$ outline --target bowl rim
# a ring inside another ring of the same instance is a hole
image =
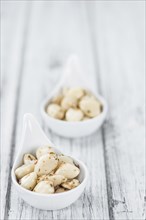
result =
[[[41,114],[46,120],[50,120],[55,122],[55,123],[67,125],[67,124],[72,126],[73,125],[78,126],[76,125],[82,124],[93,123],[91,122],[101,120],[102,117],[104,120],[107,114],[108,108],[106,100],[100,95],[98,94],[96,94],[96,96],[99,100],[103,106],[103,110],[98,116],[91,118],[87,120],[81,121],[67,121],[54,118],[48,115],[46,111],[45,112],[45,107],[48,101],[51,100],[52,95],[51,94],[49,99],[49,97],[47,98],[42,102],[40,110],[41,110]]]
[[[88,179],[89,173],[89,172],[86,166],[82,161],[77,159],[73,157],[72,158],[76,162],[77,160],[77,163],[81,164],[85,172],[85,176],[83,180],[80,184],[80,185],[72,189],[65,192],[60,193],[48,194],[39,193],[28,190],[24,188],[20,185],[19,184],[16,179],[16,177],[14,171],[15,169],[13,164],[13,166],[11,172],[11,176],[13,184],[18,188],[25,193],[29,194],[31,196],[36,196],[34,195],[41,197],[48,197],[52,198],[61,197],[65,194],[65,195],[70,194],[73,192],[78,191],[79,188],[85,188],[85,185]]]

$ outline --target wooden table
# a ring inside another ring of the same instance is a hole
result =
[[[56,219],[60,220],[93,219],[117,220],[128,219],[141,220],[145,218],[145,202],[144,187],[145,179],[144,166],[145,162],[144,125],[144,70],[145,66],[144,41],[145,26],[144,21],[144,1],[36,1],[2,1],[2,74],[2,88],[1,92],[2,104],[2,213],[1,219],[8,220],[26,219],[35,220]],[[86,190],[80,198],[71,206],[62,210],[54,211],[43,211],[31,207],[22,200],[14,189],[11,179],[11,169],[14,159],[19,147],[23,116],[27,111],[35,115],[48,136],[67,154],[72,154],[86,163],[90,172],[90,176]],[[108,116],[104,126],[89,137],[77,139],[68,139],[60,137],[45,127],[40,115],[40,104],[42,100],[54,87],[60,76],[55,70],[60,67],[71,53],[78,54],[85,69],[85,77],[91,77],[97,84],[98,92],[104,96],[108,103]]]

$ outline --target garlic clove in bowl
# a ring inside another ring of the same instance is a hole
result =
[[[54,89],[42,103],[41,106],[41,112],[42,118],[48,128],[49,128],[59,135],[62,136],[72,138],[76,138],[80,137],[87,136],[99,129],[103,123],[106,117],[107,113],[107,102],[102,96],[97,93],[96,82],[90,77],[87,79],[85,76],[85,71],[82,70],[79,59],[76,55],[73,55],[68,58],[67,63],[64,67],[62,78],[58,84]],[[90,107],[88,110],[87,101],[89,104],[89,100],[83,100],[80,104],[80,110],[76,100],[81,98],[85,95],[83,89],[84,89],[93,93],[102,106],[102,112],[100,112],[100,107],[98,103],[94,100],[90,101]],[[48,104],[55,99],[53,106],[49,106]],[[64,96],[62,100],[61,89],[64,95],[68,94],[68,96]],[[60,109],[67,111],[66,113]],[[86,111],[81,111],[83,109]],[[84,119],[85,115],[86,116],[85,120]],[[66,88],[70,88],[69,90]],[[88,118],[90,120],[86,120]],[[56,117],[50,117],[55,116]]]
[[[100,127],[103,123],[107,115],[107,109],[108,111],[107,104],[107,103],[103,97],[97,94],[96,93],[96,97],[100,102],[102,106],[102,112],[97,116],[93,118],[90,118],[86,120],[76,121],[77,120],[73,118],[71,118],[72,120],[74,119],[74,121],[70,121],[67,119],[67,121],[63,120],[60,120],[53,118],[47,114],[46,110],[46,106],[51,98],[52,100],[53,95],[44,100],[41,106],[41,115],[44,122],[47,127],[59,135],[64,137],[71,138],[77,138],[90,135],[98,129],[100,128]],[[80,112],[75,112],[74,116],[71,117],[74,117],[82,118],[82,116]],[[67,114],[67,117],[68,117],[69,114]]]
[[[70,163],[72,159],[76,166],[80,167],[80,172],[78,176],[78,179],[80,183],[77,187],[70,190],[54,194],[44,194],[44,190],[37,187],[36,193],[29,190],[31,186],[36,184],[36,176],[33,171],[28,175],[22,178],[19,185],[16,178],[15,171],[18,167],[22,165],[23,161],[23,156],[27,153],[34,155],[39,146],[43,146],[48,145],[52,147],[56,154],[62,154],[46,136],[38,123],[35,119],[31,114],[25,114],[23,124],[23,129],[21,141],[20,145],[20,149],[16,158],[13,165],[11,174],[13,183],[15,188],[18,192],[20,197],[29,204],[34,207],[39,209],[48,210],[55,210],[64,208],[70,205],[77,200],[85,189],[88,177],[88,172],[87,168],[83,162],[75,158],[71,157]],[[53,190],[50,185],[46,192],[54,193]],[[25,165],[34,165],[33,163],[29,163]],[[58,179],[57,181],[62,181]],[[44,156],[42,155],[40,158]],[[58,174],[54,174],[54,176],[56,175]],[[49,181],[53,181],[53,179]]]

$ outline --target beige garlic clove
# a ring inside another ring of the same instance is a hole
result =
[[[41,146],[43,147],[39,147],[36,152],[36,156],[38,159],[42,156],[46,154],[55,154],[55,152],[53,148],[49,146]]]
[[[21,182],[19,182],[22,187],[28,189],[29,190],[33,190],[37,182],[37,174],[34,172],[32,172],[28,174],[23,177],[20,181]]]
[[[55,174],[60,175],[62,175],[68,179],[72,179],[76,177],[80,172],[79,168],[72,164],[68,163],[62,163],[58,169],[56,170]]]
[[[23,158],[24,165],[25,164],[32,164],[30,163],[36,164],[37,160],[35,157],[36,156],[32,156],[34,155],[27,153],[29,154],[25,154]]]
[[[63,177],[65,176],[59,175],[52,175],[54,176],[50,176],[49,179],[49,180],[53,182],[54,186],[55,187],[61,184],[62,183],[67,181],[67,178]]]
[[[58,166],[58,159],[55,153],[55,155],[46,154],[46,155],[41,156],[38,161],[36,165],[35,164],[35,168],[34,170],[37,174],[39,176],[46,174],[48,174]]]
[[[62,184],[62,183],[67,181],[67,177],[66,179],[65,177],[61,175],[56,175],[56,174],[51,176],[47,175],[43,175],[39,177],[38,176],[37,183],[41,181],[52,181],[54,186],[55,187],[61,184]]]
[[[73,97],[77,99],[79,99],[84,96],[84,90],[83,89],[79,87],[74,87],[76,88],[70,88],[68,92],[67,91],[67,95]]]
[[[72,107],[75,108],[77,107],[77,99],[73,97],[69,96],[66,96],[62,99],[61,106],[64,110],[67,110]]]
[[[83,112],[79,109],[75,109],[71,108],[67,110],[66,115],[66,120],[69,121],[81,121],[82,120],[84,116]]]
[[[64,117],[65,112],[63,112],[65,111],[61,108],[62,107],[57,104],[49,104],[47,108],[47,113],[52,117],[58,119],[63,119]]]
[[[54,187],[52,182],[50,181],[42,181],[38,183],[35,187],[33,191],[38,193],[49,194],[53,194],[54,192]]]
[[[34,164],[25,164],[19,167],[15,170],[15,174],[18,180],[19,179],[20,179],[24,176],[34,171]]]
[[[61,193],[66,191],[63,187],[59,187],[55,192],[56,193]]]
[[[83,111],[86,116],[91,117],[95,117],[99,115],[101,111],[101,106],[100,102],[93,98],[88,96],[86,96],[82,98],[79,104],[81,110]]]
[[[55,96],[54,96],[51,101],[53,104],[58,104],[59,106],[62,100],[63,96],[64,95],[59,94]]]
[[[61,184],[61,186],[62,186],[67,189],[72,189],[76,187],[80,184],[79,180],[75,179],[71,180],[68,180],[68,181]]]
[[[65,155],[58,155],[59,162],[59,166],[61,163],[69,163],[74,164],[73,161],[74,160],[70,157]]]

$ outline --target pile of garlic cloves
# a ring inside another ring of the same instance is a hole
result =
[[[39,147],[36,151],[35,155],[28,153],[23,156],[23,165],[22,165],[15,170],[15,174],[19,184],[26,189],[34,192],[48,194],[59,193],[64,192],[68,190],[70,190],[76,187],[80,184],[79,180],[77,178],[80,172],[80,171],[79,167],[75,165],[73,160],[71,157],[63,155],[64,154],[59,155],[54,151],[53,147],[47,146],[42,146],[44,147]]]
[[[95,117],[99,115],[102,111],[102,106],[99,100],[90,92],[85,89],[78,87],[74,87],[72,88],[63,88],[57,95],[53,97],[46,107],[46,111],[48,115],[56,119],[68,121],[82,121],[90,119]]]

